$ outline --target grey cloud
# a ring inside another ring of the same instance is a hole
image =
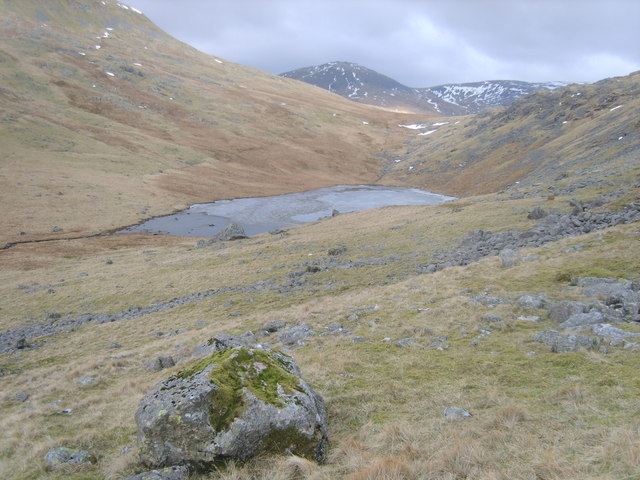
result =
[[[640,13],[640,3],[636,0],[485,0],[323,0],[214,0],[132,0],[132,5],[140,9],[169,33],[205,52],[275,73],[334,60],[354,61],[413,87],[431,86],[443,83],[505,78],[534,81],[548,80],[591,81],[640,69],[640,29],[636,26]]]

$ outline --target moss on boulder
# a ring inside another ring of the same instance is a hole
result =
[[[299,369],[291,358],[277,351],[239,346],[218,351],[192,366],[157,384],[141,401],[136,416],[138,428],[138,441],[143,462],[151,466],[162,466],[191,464],[201,469],[231,458],[243,461],[261,452],[292,453],[319,461],[324,461],[327,438],[327,419],[323,400],[299,377]]]

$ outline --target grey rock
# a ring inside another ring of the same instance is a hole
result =
[[[395,345],[402,348],[406,348],[410,346],[411,344],[415,344],[416,340],[412,338],[404,338],[395,342]]]
[[[522,257],[517,251],[510,248],[504,248],[499,252],[499,256],[501,261],[502,268],[508,268],[513,267],[517,265],[522,261]]]
[[[589,305],[583,302],[580,302],[568,300],[565,300],[548,305],[549,319],[555,322],[560,323],[565,321],[575,314],[586,313],[589,309]]]
[[[135,417],[138,429],[138,444],[143,464],[153,467],[188,464],[203,470],[222,460],[234,459],[242,462],[264,452],[299,455],[322,462],[325,458],[327,445],[327,415],[323,400],[299,377],[299,369],[292,358],[275,351],[236,347],[213,353],[208,359],[157,384],[141,401]]]
[[[517,318],[520,321],[530,322],[535,323],[539,323],[541,319],[539,316],[521,316]]]
[[[528,213],[527,217],[528,219],[537,220],[541,219],[547,216],[548,214],[544,209],[540,207],[535,207],[532,211]]]
[[[460,407],[451,406],[444,409],[444,417],[451,419],[458,419],[467,418],[472,416],[472,414]]]
[[[555,330],[545,330],[534,335],[533,339],[551,346],[551,351],[556,353],[567,352],[573,352],[582,349],[590,350],[599,345],[599,339],[582,335],[563,335]]]
[[[172,356],[158,356],[154,361],[151,368],[155,371],[158,371],[175,366],[175,362]]]
[[[228,241],[241,239],[248,238],[243,228],[239,225],[235,223],[231,223],[221,231],[212,237],[207,243],[210,244],[223,241]]]
[[[517,299],[516,304],[521,310],[528,311],[541,309],[545,307],[546,303],[546,299],[543,296],[527,294],[521,296]]]
[[[265,332],[272,333],[277,332],[282,329],[286,326],[286,322],[283,320],[278,320],[274,321],[268,322],[262,327]]]
[[[428,348],[432,348],[441,351],[443,351],[449,348],[449,344],[447,342],[448,338],[445,336],[440,336],[431,343]]]
[[[73,449],[66,447],[57,447],[49,450],[44,458],[48,464],[54,467],[64,464],[92,464],[95,460],[90,453],[84,450]]]
[[[98,380],[94,377],[84,376],[78,380],[78,384],[79,383],[84,386],[95,384],[97,381]]]
[[[502,319],[499,315],[493,314],[485,314],[480,317],[481,321],[485,323],[498,323],[502,321]]]
[[[601,336],[615,339],[619,338],[622,339],[627,338],[640,337],[640,333],[626,331],[619,328],[614,327],[609,324],[598,324],[591,327],[592,333]]]
[[[326,251],[329,256],[337,256],[341,255],[346,252],[346,246],[342,245],[343,246],[330,248]]]
[[[501,304],[507,304],[512,303],[508,300],[498,297],[490,296],[486,294],[480,294],[473,297],[472,300],[483,305],[492,307]]]
[[[303,340],[311,336],[315,335],[315,333],[308,324],[304,324],[299,325],[282,330],[280,332],[279,338],[282,343],[286,345],[290,345],[299,344]]]
[[[23,403],[27,401],[30,397],[31,396],[27,393],[20,393],[15,396],[15,398],[16,400]]]
[[[612,318],[598,311],[589,311],[591,312],[574,314],[566,320],[558,325],[559,328],[566,330],[577,330],[596,324],[603,323],[607,323],[608,321],[612,321]]]
[[[172,466],[161,469],[148,471],[129,477],[123,480],[187,480],[189,475],[189,468],[186,466]]]

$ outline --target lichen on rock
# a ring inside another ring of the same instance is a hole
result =
[[[274,350],[256,349],[240,346],[217,351],[191,367],[157,384],[142,400],[136,415],[138,430],[138,441],[143,462],[151,466],[161,466],[190,464],[198,468],[204,468],[228,459],[245,460],[261,452],[290,453],[315,459],[320,462],[324,461],[327,439],[327,419],[323,399],[300,378],[299,369],[292,358]]]

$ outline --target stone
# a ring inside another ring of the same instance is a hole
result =
[[[300,371],[292,358],[277,351],[262,349],[252,349],[241,346],[215,352],[189,369],[180,372],[158,383],[141,401],[135,416],[138,429],[138,445],[142,462],[147,466],[160,467],[175,465],[190,465],[198,469],[206,469],[221,461],[230,460],[244,461],[261,453],[291,454],[313,459],[319,462],[325,461],[327,446],[327,416],[323,399],[300,378]]]
[[[158,356],[154,361],[151,368],[155,371],[159,371],[166,368],[170,368],[175,366],[175,360],[170,356]]]
[[[560,323],[565,321],[573,315],[587,312],[589,309],[589,305],[583,302],[565,300],[548,305],[549,319],[555,322]]]
[[[15,396],[15,398],[16,400],[23,403],[27,401],[30,397],[31,396],[27,393],[20,393]]]
[[[282,343],[286,345],[290,345],[299,344],[302,340],[311,336],[315,334],[315,333],[308,324],[302,324],[282,330],[281,329],[279,338]]]
[[[231,223],[221,231],[212,237],[207,243],[211,244],[214,243],[224,241],[229,241],[247,238],[247,236],[243,228],[239,224]]]
[[[504,248],[499,252],[499,256],[502,263],[501,263],[503,268],[509,268],[517,265],[521,262],[522,258],[518,252],[512,249],[508,248]]]
[[[98,381],[97,380],[95,377],[83,376],[78,381],[81,385],[86,386],[94,384]]]
[[[544,308],[546,304],[546,301],[544,297],[537,295],[526,294],[519,297],[516,302],[517,306],[522,310],[527,311],[536,310]]]
[[[286,326],[286,322],[283,320],[278,320],[274,321],[268,322],[262,327],[265,332],[272,333],[277,332],[282,329]]]
[[[591,328],[593,334],[614,339],[622,339],[627,338],[640,337],[640,333],[627,331],[614,327],[609,324],[595,324]]]
[[[490,314],[485,314],[480,317],[480,320],[485,323],[498,323],[502,321],[502,319],[499,315],[488,313]]]
[[[172,466],[161,469],[148,471],[129,477],[123,480],[187,480],[189,476],[189,468],[186,466]]]
[[[395,345],[402,348],[406,348],[410,346],[411,344],[415,344],[416,340],[412,338],[404,338],[395,342]]]
[[[574,314],[566,320],[558,325],[559,328],[567,330],[577,330],[596,324],[607,322],[607,317],[600,312],[596,311],[589,311],[591,312]]]
[[[91,454],[85,450],[81,450],[64,447],[57,447],[49,450],[44,458],[48,464],[54,467],[64,464],[92,464],[95,460]]]
[[[582,335],[563,335],[555,330],[545,330],[534,335],[533,340],[541,342],[551,346],[551,351],[555,353],[568,352],[573,352],[582,349],[590,350],[599,345],[599,339]]]
[[[540,207],[537,207],[528,213],[527,217],[528,219],[537,220],[541,219],[547,216],[548,214],[544,209]]]
[[[473,415],[461,407],[450,406],[444,409],[444,414],[446,418],[453,419],[460,419],[470,417]]]

